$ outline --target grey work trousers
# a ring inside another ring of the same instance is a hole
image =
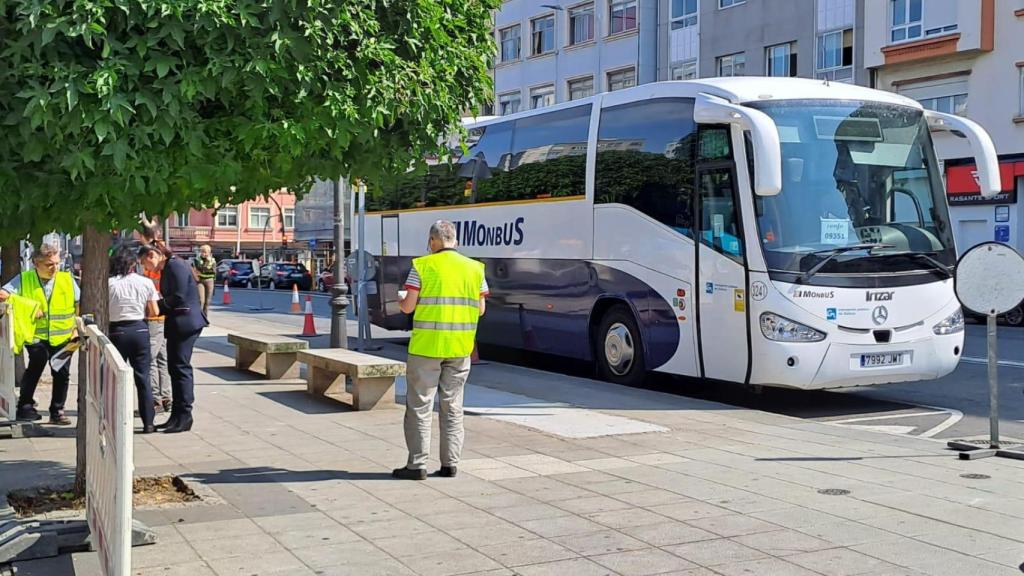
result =
[[[404,420],[404,431],[409,454],[407,464],[408,469],[425,469],[429,457],[434,399],[436,393],[440,389],[440,459],[443,466],[455,466],[459,461],[464,440],[463,413],[464,387],[470,372],[470,357],[444,359],[424,357],[410,354],[407,361],[406,410]]]
[[[167,343],[164,331],[164,321],[150,320],[148,323],[151,354],[150,375],[150,383],[154,400],[158,402],[171,396],[170,378],[167,359]]]
[[[215,290],[215,279],[212,278],[198,280],[198,288],[200,303],[202,307],[204,316],[209,317],[209,306],[214,296]]]

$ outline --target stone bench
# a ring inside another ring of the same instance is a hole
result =
[[[395,377],[406,374],[406,364],[402,362],[344,349],[317,349],[298,351],[298,361],[307,365],[307,391],[313,395],[326,397],[349,404],[356,410],[368,410],[376,408],[391,407],[395,406]],[[351,394],[346,385],[346,377],[351,378]]]
[[[236,346],[236,368],[243,370],[247,370],[259,373],[261,369],[267,379],[300,378],[300,368],[296,355],[300,351],[308,349],[308,342],[279,335],[257,334],[244,335],[232,333],[228,335],[228,341]]]

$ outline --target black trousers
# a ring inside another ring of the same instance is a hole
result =
[[[57,353],[61,348],[60,346],[51,346],[46,340],[33,344],[25,345],[29,358],[29,362],[24,373],[20,388],[18,404],[18,408],[34,404],[34,396],[39,380],[51,357]],[[63,410],[67,398],[69,383],[69,377],[71,362],[69,361],[58,371],[51,370],[53,386],[49,410],[51,415]]]
[[[172,393],[172,412],[171,417],[179,418],[191,415],[194,398],[194,380],[192,364],[193,348],[201,333],[201,329],[193,333],[181,334],[172,331],[167,334],[167,345],[168,367],[171,379]]]
[[[137,393],[139,414],[145,427],[154,425],[155,410],[150,381],[151,352],[148,326],[142,319],[133,321],[111,322],[109,332],[109,340],[134,370],[134,381]]]

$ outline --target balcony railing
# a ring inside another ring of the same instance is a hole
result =
[[[212,235],[210,227],[206,226],[202,227],[173,227],[169,229],[171,241],[186,241],[203,242],[212,240]]]

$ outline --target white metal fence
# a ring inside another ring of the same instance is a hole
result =
[[[129,576],[131,571],[133,473],[133,372],[106,336],[95,326],[85,326],[79,323],[79,333],[85,337],[86,375],[87,460],[86,493],[87,518],[94,548],[98,551],[100,563],[104,576]]]
[[[10,421],[16,418],[15,367],[15,358],[13,352],[13,320],[10,305],[6,304],[0,304],[0,421]]]

